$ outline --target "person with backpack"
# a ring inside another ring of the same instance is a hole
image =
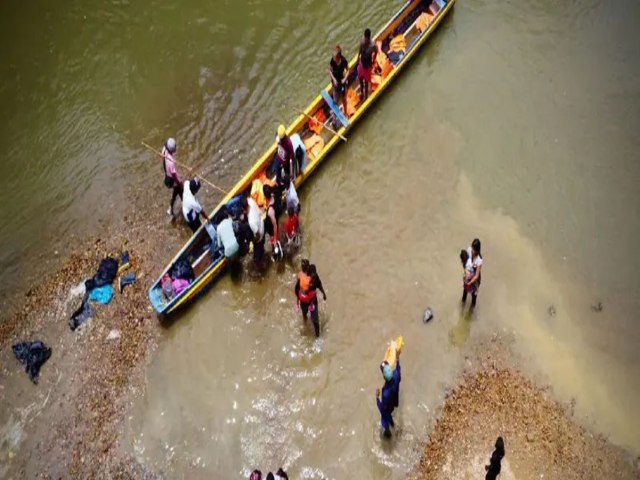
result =
[[[174,155],[177,149],[176,139],[172,138],[169,138],[164,145],[161,152],[163,159],[164,183],[166,187],[172,189],[172,195],[167,213],[168,216],[174,216],[173,209],[176,198],[180,197],[181,201],[183,194],[183,184],[180,176],[178,173]]]

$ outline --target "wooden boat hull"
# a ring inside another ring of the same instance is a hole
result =
[[[160,287],[162,278],[179,259],[193,257],[194,252],[200,256],[194,267],[206,254],[206,250],[201,255],[198,250],[206,244],[208,235],[204,228],[200,228],[171,261],[149,290],[149,298],[152,305],[159,315],[164,316],[174,313],[194,300],[223,275],[227,266],[227,260],[223,257],[214,261],[200,272],[188,288],[169,301],[164,300]],[[417,32],[415,20],[407,30],[402,30],[411,41],[407,43],[406,53],[364,102],[359,105],[348,120],[348,125],[340,128],[337,133],[343,136],[354,126],[369,108],[381,95],[429,37],[454,5],[455,0],[437,0],[442,6],[424,30],[411,37],[412,29]],[[409,0],[374,37],[374,41],[387,42],[403,24],[407,23],[426,9],[430,2],[423,0]],[[212,216],[222,207],[238,196],[248,191],[252,182],[270,165],[275,154],[276,146],[275,142],[271,146],[216,207]],[[331,135],[317,155],[310,156],[306,166],[295,181],[296,187],[300,187],[327,157],[341,140],[338,135]],[[297,119],[286,128],[288,135],[309,133],[308,118],[327,106],[320,93]],[[350,71],[355,71],[357,56],[350,61]],[[331,85],[326,85],[325,92],[331,92]]]

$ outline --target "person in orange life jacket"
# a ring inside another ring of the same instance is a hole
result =
[[[274,158],[273,167],[275,170],[277,184],[282,187],[284,177],[287,176],[291,178],[295,178],[297,171],[297,161],[291,140],[286,133],[285,125],[279,125],[276,139],[277,143],[276,148],[276,152]]]
[[[371,80],[375,55],[377,54],[377,48],[375,44],[371,39],[371,31],[367,28],[364,32],[364,37],[361,42],[359,47],[357,72],[361,91],[361,100],[363,101],[367,99],[371,88]]]
[[[342,104],[345,116],[348,116],[347,105],[347,92],[349,72],[349,67],[348,63],[341,53],[341,48],[338,44],[334,49],[332,57],[328,69],[332,87],[332,96],[336,105]]]
[[[182,201],[183,189],[183,183],[177,171],[176,163],[173,156],[177,149],[177,145],[175,139],[169,138],[163,147],[161,153],[163,157],[163,168],[165,176],[164,181],[166,187],[172,189],[172,195],[169,208],[167,211],[167,216],[173,216],[173,208],[176,198],[179,197]]]
[[[310,265],[307,259],[301,260],[301,272],[299,272],[295,288],[295,292],[297,299],[297,306],[301,309],[304,321],[309,313],[313,324],[316,337],[320,336],[317,296],[316,291],[318,288],[322,292],[325,302],[327,297],[316,269],[315,265]]]

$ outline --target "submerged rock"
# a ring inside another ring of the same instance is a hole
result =
[[[433,319],[433,313],[430,307],[427,307],[424,312],[423,315],[423,322],[426,323],[427,323]]]

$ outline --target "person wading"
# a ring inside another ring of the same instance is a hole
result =
[[[481,282],[481,273],[483,261],[481,253],[481,244],[480,240],[476,238],[467,250],[468,259],[467,262],[466,269],[473,273],[471,279],[466,282],[463,288],[462,303],[466,304],[467,295],[470,291],[472,297],[471,304],[471,309],[475,309],[478,294]]]
[[[399,406],[399,388],[401,380],[400,351],[398,352],[395,369],[394,370],[388,362],[383,361],[380,367],[385,383],[381,389],[376,389],[376,403],[381,416],[381,425],[384,437],[391,438],[391,432],[390,428],[395,426],[392,416],[393,410]]]
[[[342,55],[340,46],[339,45],[334,48],[333,56],[330,61],[329,68],[329,75],[331,80],[332,90],[332,95],[334,102],[338,105],[342,104],[344,114],[348,117],[346,93],[348,82],[348,74],[349,66],[347,61]]]
[[[315,265],[310,265],[308,259],[301,259],[301,270],[298,274],[296,284],[294,289],[297,301],[297,305],[301,309],[303,318],[305,322],[309,313],[314,327],[316,337],[319,337],[320,332],[317,297],[317,288],[322,292],[324,300],[326,301],[326,294],[323,288],[322,283],[317,273]]]
[[[164,181],[166,187],[172,189],[172,195],[167,213],[168,216],[173,216],[173,209],[176,198],[180,197],[182,201],[183,191],[183,184],[178,173],[174,155],[177,149],[177,145],[174,138],[169,138],[163,147],[161,153],[163,157],[163,167],[165,176]]]
[[[358,65],[357,70],[358,78],[361,90],[361,100],[364,101],[368,98],[371,88],[371,80],[375,55],[377,54],[377,48],[371,39],[371,31],[367,28],[364,32],[364,36],[360,44],[358,56]]]

